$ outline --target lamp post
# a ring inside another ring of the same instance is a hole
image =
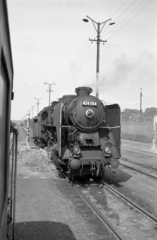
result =
[[[51,90],[51,86],[54,85],[56,85],[56,83],[54,82],[50,84],[51,83],[46,82],[43,84],[47,84],[49,88],[47,91],[49,92],[49,107],[51,103],[51,92],[53,92],[53,90]]]
[[[88,19],[83,19],[84,22],[89,22],[88,18],[89,19],[92,21],[92,22],[95,29],[97,33],[97,39],[90,39],[89,37],[89,41],[93,42],[94,40],[97,44],[97,50],[96,67],[96,97],[99,98],[99,73],[100,57],[100,43],[102,42],[103,44],[108,41],[106,40],[104,40],[100,39],[100,34],[102,31],[104,27],[107,22],[112,20],[111,18],[105,21],[100,23],[101,22],[97,22],[93,20],[93,19],[88,16],[86,16]],[[108,24],[111,25],[115,24],[116,23],[112,22],[110,23]],[[102,24],[102,28],[101,26]]]
[[[144,88],[140,88],[140,123],[142,120],[142,99],[143,93],[142,95],[143,89]]]
[[[37,116],[39,111],[39,106],[40,102],[39,102],[41,98],[33,98],[37,100],[37,104],[36,102],[37,106]]]

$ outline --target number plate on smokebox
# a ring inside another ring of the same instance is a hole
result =
[[[93,102],[85,101],[81,104],[84,106],[97,106],[97,102]]]

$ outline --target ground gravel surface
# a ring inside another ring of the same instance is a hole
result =
[[[66,189],[64,186],[65,179],[60,178],[56,169],[47,156],[46,150],[34,149],[27,150],[23,141],[19,146],[17,184],[16,218],[15,231],[15,240],[50,240],[48,239],[58,240],[111,240],[115,239],[111,233],[104,226],[99,219],[95,218],[93,214],[88,215],[89,211],[85,208],[83,211],[83,206],[81,201],[81,210],[78,210],[78,200],[76,205],[76,199],[74,200],[65,193]]]

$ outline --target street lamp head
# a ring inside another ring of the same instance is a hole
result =
[[[87,19],[81,19],[85,22],[89,22],[89,20]]]
[[[109,23],[109,25],[114,25],[115,23],[116,22],[113,22]]]

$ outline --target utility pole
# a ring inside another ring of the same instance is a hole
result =
[[[28,110],[27,119],[27,141],[26,139],[27,145],[30,140],[30,134],[29,129],[30,125],[29,127],[30,119],[30,110]],[[29,148],[29,146],[26,147]]]
[[[31,105],[32,109],[31,107],[32,113],[32,119],[33,117],[33,113],[34,105]]]
[[[47,91],[49,92],[49,107],[51,104],[51,92],[53,92],[53,90],[51,90],[51,86],[54,85],[56,85],[56,83],[54,82],[50,84],[47,82],[43,83],[46,84],[47,84],[49,88]]]
[[[40,102],[39,102],[41,98],[33,98],[37,100],[37,104],[36,102],[37,106],[37,116],[39,112],[39,106]]]
[[[93,20],[93,19],[88,16],[86,16],[88,19],[83,19],[84,22],[88,22],[88,21],[89,18],[92,22],[95,29],[97,33],[97,39],[90,39],[89,37],[89,41],[93,42],[94,40],[97,44],[97,49],[96,66],[96,97],[99,98],[99,73],[100,57],[100,43],[101,43],[105,44],[104,43],[108,41],[106,40],[104,40],[100,39],[100,34],[102,31],[106,23],[107,22],[112,20],[113,19],[109,19],[105,21],[100,23],[101,22],[97,22]],[[115,24],[116,23],[112,22],[110,23],[108,24],[111,25]],[[102,28],[99,27],[102,25]]]
[[[141,87],[140,89],[140,123],[142,120],[142,98],[143,94],[142,93],[143,89]]]

